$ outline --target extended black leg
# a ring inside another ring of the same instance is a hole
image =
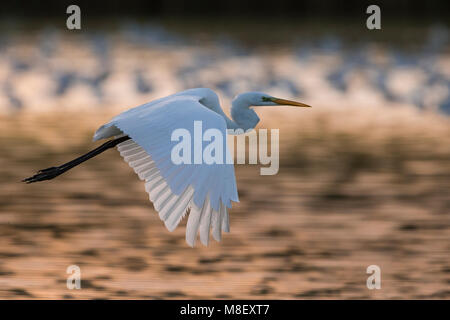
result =
[[[108,141],[103,144],[97,148],[71,161],[57,167],[51,167],[44,169],[40,170],[34,175],[30,177],[23,179],[22,182],[30,183],[47,180],[50,180],[58,176],[72,168],[105,151],[116,146],[118,144],[125,141],[130,139],[129,135],[112,140]]]

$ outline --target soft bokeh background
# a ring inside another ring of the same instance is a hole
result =
[[[82,2],[82,31],[65,29],[65,5],[50,1],[47,10],[38,11],[38,2],[30,1],[28,7],[6,5],[0,27],[0,298],[139,298],[243,298],[284,299],[335,298],[450,298],[450,125],[450,57],[448,12],[444,1],[418,6],[418,2],[382,6],[382,31],[370,31],[365,28],[365,6],[349,0],[349,4],[319,6],[312,1],[297,2],[280,1],[275,11],[268,0],[257,6],[218,6],[224,16],[199,4],[190,6],[174,0],[159,6],[131,0],[127,6],[114,0],[110,6],[98,7]],[[209,247],[189,248],[184,242],[185,219],[174,233],[168,233],[148,200],[143,184],[115,151],[109,151],[53,181],[27,185],[19,181],[39,169],[68,161],[98,145],[90,142],[95,129],[118,112],[162,96],[193,87],[208,87],[216,90],[227,113],[232,97],[240,92],[256,90],[313,104],[312,110],[282,108],[257,110],[262,120],[257,128],[280,129],[280,172],[274,176],[259,176],[259,166],[236,165],[240,201],[231,210],[231,234],[225,234],[221,243],[212,242]],[[66,289],[66,267],[75,264],[82,269],[82,290]],[[382,290],[368,290],[366,268],[374,263],[382,268]]]

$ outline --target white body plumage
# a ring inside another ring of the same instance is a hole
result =
[[[188,90],[144,104],[121,113],[96,131],[93,141],[127,134],[131,139],[117,145],[118,150],[125,160],[145,183],[145,190],[149,193],[149,197],[160,217],[170,231],[174,230],[190,208],[186,232],[186,241],[190,246],[194,246],[197,234],[200,233],[200,240],[204,245],[208,245],[210,229],[215,240],[220,241],[222,231],[229,232],[229,218],[227,209],[231,207],[231,201],[238,202],[238,197],[233,164],[174,164],[171,160],[171,151],[175,142],[171,141],[171,135],[174,130],[181,128],[192,130],[194,121],[201,121],[204,130],[211,128],[218,129],[226,140],[227,129],[247,129],[255,127],[259,120],[251,106],[270,106],[281,105],[308,106],[301,103],[275,98],[263,93],[253,92],[241,94],[233,100],[231,112],[233,120],[229,119],[221,109],[218,97],[212,90],[204,88]],[[224,154],[228,153],[226,141],[223,142]]]

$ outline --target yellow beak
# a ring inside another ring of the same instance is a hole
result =
[[[270,100],[275,103],[279,105],[286,105],[300,107],[310,107],[312,106],[303,103],[289,100],[282,99],[276,98],[271,98]]]

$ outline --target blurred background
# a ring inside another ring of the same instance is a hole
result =
[[[33,1],[1,3],[0,19],[0,246],[0,298],[107,299],[239,298],[244,299],[309,299],[450,298],[450,125],[450,84],[449,1],[380,1],[382,30],[366,29],[366,8],[372,2],[360,1],[207,1],[125,1],[98,2]],[[216,91],[227,114],[232,97],[244,91],[260,91],[314,105],[311,110],[265,108],[257,110],[262,120],[257,128],[280,129],[280,170],[276,176],[259,176],[259,165],[236,165],[236,173],[240,199],[230,212],[231,234],[225,234],[221,243],[212,242],[209,247],[188,248],[184,241],[185,219],[173,233],[167,231],[149,202],[142,182],[115,151],[109,151],[51,182],[23,185],[19,180],[43,168],[65,162],[95,147],[91,141],[94,130],[120,111],[175,92],[195,87],[208,87]],[[66,289],[66,267],[76,264],[82,269],[82,290]],[[66,7],[74,3],[81,7],[81,30],[66,29]],[[368,290],[366,268],[374,264],[382,268],[382,290]]]

